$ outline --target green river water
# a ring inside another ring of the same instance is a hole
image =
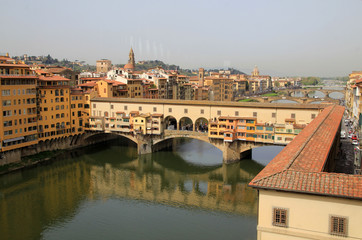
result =
[[[113,141],[68,153],[42,165],[0,176],[0,240],[33,239],[165,239],[223,239],[256,239],[257,213],[257,192],[246,185],[283,147],[264,147],[253,150],[253,160],[243,160],[236,164],[222,165],[222,153],[210,145],[196,140],[178,139],[175,149],[155,153],[139,157],[134,146],[121,146],[122,141]]]

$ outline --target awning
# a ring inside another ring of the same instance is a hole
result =
[[[22,140],[25,138],[23,136],[19,137],[10,139],[3,140],[4,143],[12,142],[15,141]]]

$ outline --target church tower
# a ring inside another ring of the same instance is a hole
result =
[[[199,79],[199,84],[197,84],[201,87],[204,87],[204,69],[203,68],[199,68],[199,77],[198,81]]]
[[[128,63],[132,64],[134,67],[135,65],[134,53],[132,48],[132,46],[129,53],[129,58]]]
[[[255,64],[254,70],[253,68],[252,76],[259,76],[259,71],[257,66]]]
[[[127,71],[134,71],[135,67],[135,63],[134,54],[132,47],[131,48],[129,54],[129,59],[127,64],[125,64],[124,69]]]

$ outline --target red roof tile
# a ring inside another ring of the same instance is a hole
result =
[[[307,193],[311,194],[326,195],[349,198],[355,198],[362,199],[362,175],[350,175],[338,173],[323,172],[329,153],[339,129],[344,110],[341,106],[332,105],[327,107],[298,135],[248,184],[251,186],[257,188]]]
[[[54,76],[39,76],[39,80],[44,81],[69,81],[69,79],[56,75],[52,75]]]

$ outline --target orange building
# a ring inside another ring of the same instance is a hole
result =
[[[22,62],[17,62],[9,57],[8,54],[5,56],[0,56],[0,80],[1,102],[0,109],[1,113],[0,144],[0,152],[3,152],[32,145],[38,143],[37,136],[37,120],[36,89],[37,79],[30,67]]]
[[[86,126],[86,122],[87,124],[89,120],[89,104],[87,104],[85,93],[79,88],[72,88],[70,94],[70,107],[71,111],[70,122],[71,133],[76,134],[83,133]]]
[[[69,106],[70,92],[69,79],[58,76],[39,76],[38,88],[39,98],[39,110],[38,121],[39,141],[42,140],[43,141],[60,137],[69,136],[71,132],[70,119],[70,111]]]

